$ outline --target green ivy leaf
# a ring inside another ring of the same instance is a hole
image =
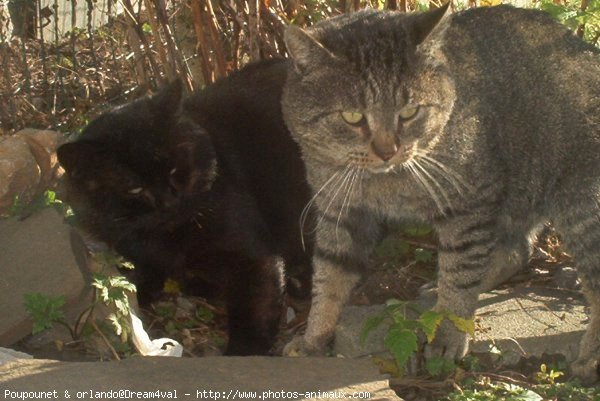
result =
[[[390,330],[384,339],[384,343],[394,357],[399,367],[404,366],[410,357],[417,351],[418,347],[417,336],[413,331],[402,328],[396,324],[391,326]]]
[[[455,362],[451,359],[443,357],[434,357],[427,359],[425,366],[428,373],[433,376],[446,376],[454,372],[456,368]]]
[[[360,334],[360,340],[361,344],[364,344],[370,332],[380,325],[385,319],[385,317],[382,313],[381,315],[372,316],[367,319],[364,324]]]
[[[386,306],[382,314],[392,317],[396,314],[400,313],[401,312],[399,311],[404,309],[408,303],[408,302],[395,299],[390,299],[386,301]]]
[[[448,314],[448,319],[452,321],[456,328],[463,332],[468,334],[472,337],[474,337],[475,328],[475,324],[473,319],[465,319],[458,316],[454,314]]]
[[[441,323],[443,319],[445,314],[440,312],[430,310],[425,312],[419,317],[419,321],[422,329],[427,338],[428,343],[430,343],[434,340],[436,332]]]

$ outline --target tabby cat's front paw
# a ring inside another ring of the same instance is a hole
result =
[[[322,348],[307,342],[305,336],[295,336],[284,348],[282,354],[283,356],[300,357],[310,356],[317,355],[321,355],[325,352]]]
[[[590,385],[594,383],[600,379],[600,362],[597,357],[590,357],[584,358],[580,357],[575,361],[571,364],[571,371],[573,375],[578,377],[585,385]]]
[[[436,333],[435,338],[432,343],[426,343],[424,336],[420,336],[422,347],[419,352],[415,353],[410,359],[406,367],[406,373],[410,375],[418,375],[426,373],[426,362],[433,358],[442,357],[457,362],[465,356],[468,350],[468,338],[467,334],[459,330],[451,322],[444,321],[438,329]]]
[[[439,330],[434,340],[431,344],[427,344],[425,348],[425,359],[429,359],[433,357],[443,357],[457,361],[463,358],[466,354],[468,350],[468,338],[467,334],[454,328],[451,328],[446,331]]]

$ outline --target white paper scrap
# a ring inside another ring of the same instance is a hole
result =
[[[154,340],[150,340],[148,333],[144,329],[141,321],[130,309],[130,313],[132,325],[132,340],[137,350],[144,356],[167,356],[180,357],[182,356],[183,348],[179,342],[168,338],[162,338]]]

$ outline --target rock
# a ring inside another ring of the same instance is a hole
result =
[[[334,354],[350,358],[355,358],[370,355],[379,355],[388,354],[382,338],[387,334],[387,324],[383,323],[376,328],[370,331],[364,342],[360,340],[361,335],[365,322],[371,317],[381,314],[386,306],[382,305],[372,305],[370,306],[348,306],[344,308],[339,322],[336,328],[336,332],[334,342]]]
[[[31,152],[28,145],[22,138],[16,137],[9,137],[0,142],[0,212],[7,213],[14,202],[16,196],[18,195],[21,201],[29,202],[36,194],[40,183],[41,173],[36,161]]]
[[[558,288],[573,290],[581,290],[581,284],[578,278],[576,268],[569,266],[561,266],[554,274],[552,278],[554,285]]]
[[[53,208],[47,208],[21,221],[15,218],[0,220],[0,265],[3,271],[0,280],[0,346],[10,345],[31,333],[32,325],[24,306],[24,294],[37,292],[48,295],[64,295],[66,299],[66,309],[74,305],[89,304],[89,299],[84,302],[83,298],[89,297],[87,263],[85,249],[80,238],[72,228],[63,222],[63,218]]]
[[[120,361],[104,362],[69,363],[43,360],[22,360],[0,366],[0,387],[14,399],[19,392],[56,391],[57,398],[68,399],[64,392],[68,391],[70,398],[108,400],[114,399],[119,390],[146,392],[170,392],[179,399],[188,400],[203,398],[210,399],[336,400],[345,399],[402,401],[388,386],[388,380],[379,373],[375,365],[367,359],[315,358],[234,357],[175,358],[163,357],[138,357]],[[130,394],[126,399],[142,399],[150,397]],[[97,398],[90,395],[90,391],[107,393]],[[169,395],[162,395],[159,399],[167,399]]]
[[[21,352],[6,348],[0,347],[0,365],[9,362],[19,359],[29,359],[33,358],[31,355]]]
[[[12,136],[0,138],[0,215],[7,215],[17,195],[21,203],[27,203],[49,186],[56,176],[58,169],[58,164],[55,152],[57,147],[63,142],[64,136],[58,132],[46,130],[24,129]]]
[[[580,341],[586,327],[587,317],[582,296],[572,291],[534,287],[519,287],[510,289],[496,290],[481,295],[476,317],[478,329],[475,338],[470,345],[470,352],[488,354],[492,344],[498,350],[502,365],[513,366],[523,357],[541,357],[545,355],[562,354],[569,363],[576,358]],[[359,337],[367,318],[383,311],[384,305],[366,307],[349,306],[344,309],[336,330],[334,354],[349,357],[354,357],[372,354],[379,355],[385,348],[383,341],[386,332],[384,323],[380,328],[373,330],[364,345],[360,343]]]

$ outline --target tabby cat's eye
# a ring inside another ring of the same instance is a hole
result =
[[[352,125],[359,125],[363,122],[364,118],[364,116],[362,113],[350,111],[343,111],[342,110],[341,115],[345,122]]]
[[[127,191],[129,192],[127,193],[135,195],[140,194],[143,190],[143,188],[141,187],[135,187],[137,188],[133,188]]]
[[[400,119],[404,120],[408,120],[411,119],[416,116],[417,113],[419,109],[419,105],[413,105],[409,104],[400,109],[399,113]]]

